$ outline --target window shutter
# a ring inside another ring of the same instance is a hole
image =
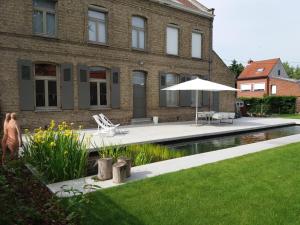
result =
[[[90,94],[89,75],[89,70],[87,66],[83,65],[79,65],[77,66],[78,74],[78,80],[77,78],[78,84],[78,105],[79,109],[89,109],[90,105]]]
[[[219,92],[213,92],[212,99],[213,97],[212,105],[212,109],[213,111],[217,111],[218,113],[219,109]]]
[[[35,107],[34,94],[34,82],[32,68],[32,62],[28,60],[18,60],[18,67],[19,87],[19,93],[20,109],[24,111],[33,111]]]
[[[73,69],[72,64],[62,64],[61,67],[61,74],[60,72],[61,78],[61,101],[62,109],[66,109],[66,110],[75,108],[74,107],[74,99],[73,80]]]
[[[120,68],[112,68],[111,71],[111,80],[110,78],[111,84],[111,108],[120,108]]]
[[[165,72],[160,71],[159,74],[159,106],[162,107],[166,107],[166,91],[163,91],[162,89],[167,87],[166,84],[166,77]]]
[[[182,107],[190,107],[191,105],[191,91],[186,90],[183,90],[179,91],[179,105]],[[186,75],[180,75],[180,83],[186,82],[186,81],[190,80],[190,77]]]
[[[209,98],[210,92],[208,91],[203,91],[202,99],[203,97],[202,101],[202,105],[205,106],[209,106],[210,102],[209,101],[210,96]],[[208,76],[203,76],[202,79],[207,80],[208,80]]]

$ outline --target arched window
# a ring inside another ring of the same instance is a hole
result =
[[[93,107],[97,108],[102,107],[107,107],[109,104],[109,100],[108,96],[109,90],[107,71],[107,69],[103,67],[91,67],[89,68],[90,84],[90,106]]]
[[[144,18],[136,16],[133,16],[132,19],[132,48],[145,50],[146,40],[145,30],[146,22]]]
[[[35,64],[34,72],[35,80],[35,104],[36,108],[56,108],[58,105],[58,92],[57,71],[57,66],[53,64],[39,63],[40,64]]]

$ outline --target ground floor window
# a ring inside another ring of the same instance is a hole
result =
[[[275,85],[271,85],[271,93],[272,95],[276,95],[277,91],[277,86]]]
[[[89,73],[90,79],[90,105],[93,107],[105,107],[109,105],[108,102],[108,88],[109,90],[107,72],[106,68],[100,67],[90,67],[89,71],[91,72]]]
[[[58,90],[57,73],[57,69],[56,65],[50,64],[46,64],[42,63],[44,64],[35,64],[34,72],[35,78],[35,104],[36,108],[46,108],[57,107],[58,105]]]
[[[178,106],[179,100],[179,91],[166,91],[166,105],[169,106]],[[172,86],[178,83],[178,76],[173,74],[166,74],[166,85],[167,87]]]

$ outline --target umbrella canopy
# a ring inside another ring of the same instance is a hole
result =
[[[212,91],[237,91],[239,90],[228,86],[213,82],[201,79],[199,78],[197,78],[189,81],[188,81],[172,86],[162,89],[163,90],[193,90]]]
[[[163,90],[167,91],[186,90],[193,90],[195,91],[196,99],[196,112],[195,121],[197,125],[198,119],[198,91],[216,91],[214,92],[223,91],[237,91],[239,90],[228,86],[213,82],[205,80],[198,78],[197,78],[189,81],[188,81],[172,86],[162,89]]]

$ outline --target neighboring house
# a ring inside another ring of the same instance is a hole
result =
[[[46,125],[51,118],[57,121],[70,121],[87,126],[96,126],[91,116],[102,112],[115,122],[130,123],[133,118],[148,118],[159,115],[160,121],[188,120],[193,118],[195,98],[188,92],[169,92],[161,91],[162,88],[184,81],[199,77],[232,86],[235,82],[234,76],[212,49],[212,32],[214,13],[195,0],[97,0],[93,1],[85,0],[64,1],[46,0],[11,0],[0,2],[0,80],[0,106],[2,113],[14,111],[18,113],[23,127],[37,127]],[[200,93],[201,110],[234,111],[235,93],[214,94]]]
[[[251,97],[276,96],[293,96],[300,97],[300,81],[289,78],[280,59],[278,58],[274,59],[259,61],[250,61],[244,70],[240,75],[237,80],[237,86],[240,90],[238,93],[238,97]]]

